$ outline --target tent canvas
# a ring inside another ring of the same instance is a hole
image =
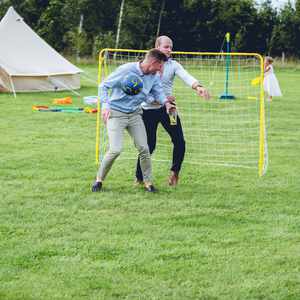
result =
[[[20,15],[15,11],[13,7],[10,7],[0,23],[0,92],[19,92],[73,90],[80,88],[80,74],[82,71],[67,60],[56,51],[40,37],[25,23]]]

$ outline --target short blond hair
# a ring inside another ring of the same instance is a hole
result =
[[[164,53],[157,49],[153,48],[154,49],[151,49],[147,52],[145,56],[145,60],[154,59],[157,61],[162,62],[166,62],[168,59],[166,55]]]

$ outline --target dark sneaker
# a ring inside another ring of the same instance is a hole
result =
[[[176,172],[172,171],[171,172],[171,173],[169,177],[168,182],[170,186],[176,186],[178,184],[179,178],[178,174]]]
[[[150,192],[157,192],[157,189],[151,184],[149,185],[145,185],[144,187],[145,191]]]
[[[92,188],[92,192],[97,192],[101,191],[102,187],[102,182],[97,182],[97,181],[93,184]]]

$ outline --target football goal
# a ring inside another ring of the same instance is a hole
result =
[[[208,89],[212,97],[208,102],[197,96],[194,90],[184,84],[180,79],[176,78],[174,84],[173,94],[176,98],[177,108],[182,122],[186,146],[185,163],[215,165],[256,169],[260,176],[266,173],[268,160],[267,145],[267,136],[265,122],[265,106],[263,84],[263,58],[257,53],[231,53],[179,52],[172,52],[172,59],[177,61],[204,86]],[[98,79],[99,83],[103,80],[121,64],[141,60],[147,50],[109,49],[103,49],[100,53]],[[172,145],[169,137],[161,126],[158,131],[157,146],[152,160],[171,162],[172,154]],[[96,160],[98,164],[108,147],[105,126],[101,120],[100,103],[98,103],[98,110],[96,132]],[[129,141],[129,135],[125,138],[123,151],[120,157],[122,159],[137,159],[137,152]]]

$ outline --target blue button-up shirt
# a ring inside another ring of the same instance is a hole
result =
[[[147,101],[151,102],[155,100],[164,105],[167,100],[165,94],[164,94],[160,77],[158,74],[144,74],[141,69],[139,61],[132,63],[128,63],[120,66],[105,79],[99,86],[99,95],[102,106],[102,108],[106,109],[110,109],[117,110],[122,112],[129,113],[133,112],[139,108],[142,102]],[[142,79],[143,83],[143,89],[139,94],[131,96],[126,94],[121,87],[121,82],[124,77],[129,73],[133,73],[137,75]],[[148,97],[151,92],[152,97]],[[109,95],[109,90],[112,92]]]

